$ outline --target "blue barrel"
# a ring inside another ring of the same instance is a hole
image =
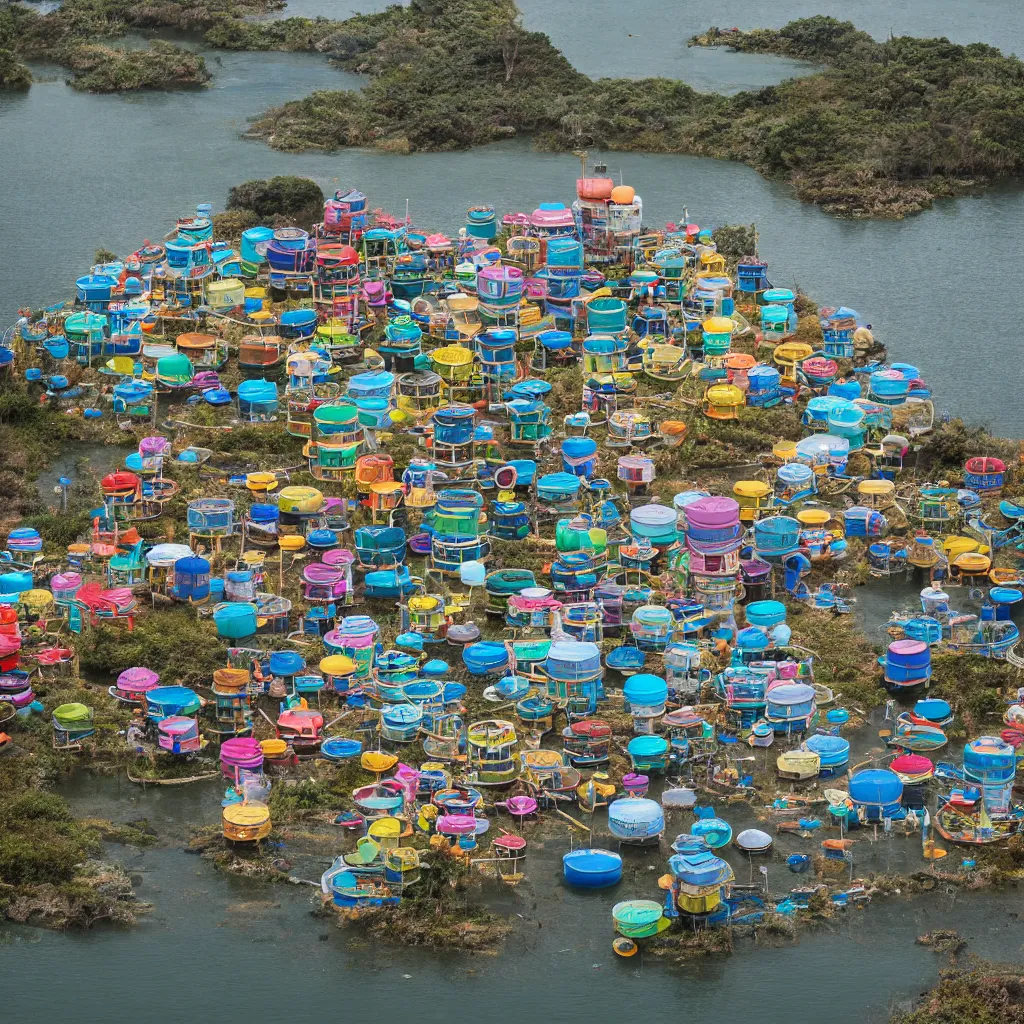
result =
[[[859,406],[849,403],[844,400],[837,400],[840,404],[835,405],[827,414],[828,431],[832,434],[860,444],[863,440],[865,413]]]
[[[770,642],[768,634],[764,629],[754,626],[749,626],[736,633],[736,645],[739,650],[747,652],[764,650],[768,648]]]
[[[0,596],[6,596],[17,595],[33,588],[33,574],[29,572],[12,572],[0,574]]]
[[[549,648],[544,667],[548,676],[555,680],[572,682],[597,678],[601,673],[600,647],[590,642],[567,640],[553,642]]]
[[[277,504],[257,503],[250,506],[249,513],[249,517],[251,521],[264,524],[277,521],[279,517],[280,511]]]
[[[829,395],[847,400],[852,401],[861,397],[862,391],[860,383],[856,380],[850,381],[837,380],[830,385],[828,391]]]
[[[903,686],[919,685],[929,679],[931,674],[931,649],[928,644],[919,640],[906,639],[893,641],[889,646],[884,658],[885,680],[891,683]]]
[[[464,698],[467,692],[467,688],[464,683],[446,682],[443,687],[442,698],[445,704],[449,706],[460,704]]]
[[[338,537],[334,530],[324,528],[311,530],[307,535],[307,544],[314,549],[323,550],[328,550],[338,545]]]
[[[804,744],[806,749],[819,755],[821,767],[823,773],[833,774],[847,765],[849,761],[850,745],[848,741],[842,737],[823,734],[817,734],[809,737]]]
[[[561,448],[564,471],[580,477],[589,478],[596,468],[597,454],[597,443],[595,439],[588,437],[568,437],[562,443]]]
[[[391,399],[380,397],[358,398],[356,404],[358,412],[357,417],[359,425],[373,429],[379,429],[390,424]]]
[[[509,460],[508,465],[516,470],[517,476],[516,487],[517,489],[529,487],[532,483],[536,474],[537,466],[535,460],[525,459]]]
[[[281,248],[293,251],[301,251],[308,247],[309,233],[300,228],[286,227],[274,231],[273,236],[274,240]]]
[[[668,695],[668,687],[666,681],[661,677],[647,673],[639,673],[628,678],[623,689],[627,713],[634,708],[664,708]]]
[[[272,228],[258,226],[243,231],[241,237],[240,255],[243,261],[254,264],[259,264],[266,261],[265,253],[258,252],[256,246],[264,246],[275,236]]]
[[[582,269],[584,260],[583,247],[576,239],[568,236],[557,236],[549,239],[547,243],[547,265],[552,268],[569,269]]]
[[[770,600],[751,602],[745,609],[746,618],[749,625],[766,627],[770,628],[786,621],[786,608],[784,604],[778,601]]]
[[[778,386],[781,376],[780,372],[775,368],[766,364],[758,364],[746,372],[749,384],[749,390],[758,393],[772,390]]]
[[[894,816],[899,810],[903,791],[903,783],[895,773],[887,769],[866,769],[854,774],[850,780],[848,789],[851,800],[856,806],[865,808],[867,819],[871,822]]]
[[[469,236],[489,241],[497,236],[496,216],[494,209],[488,206],[471,207],[467,212],[467,218],[466,231]]]
[[[843,511],[844,531],[847,537],[878,537],[885,531],[887,524],[885,517],[880,513],[861,506],[853,506]]]
[[[115,386],[113,393],[115,400],[122,402],[125,406],[136,405],[149,399],[154,391],[153,385],[143,381],[129,381]]]
[[[811,397],[806,406],[802,421],[807,425],[816,425],[823,426],[827,425],[830,413],[836,408],[844,404],[844,400],[827,395]]]
[[[1013,747],[998,737],[982,736],[968,742],[964,748],[964,772],[968,779],[984,784],[1000,784],[1013,780],[1016,770],[1016,756]]]
[[[573,339],[571,332],[560,330],[548,330],[538,333],[537,338],[544,349],[553,352],[563,352],[571,347]]]
[[[389,398],[396,378],[392,373],[384,371],[372,371],[354,375],[348,382],[347,392],[349,396],[357,400],[368,398]]]
[[[799,546],[800,524],[796,519],[785,516],[772,516],[754,523],[754,547],[758,556],[768,561],[782,559],[795,552]]]
[[[518,335],[516,331],[511,329],[492,329],[477,335],[476,341],[481,363],[481,371],[488,378],[502,380],[513,380],[518,372],[515,355],[515,346]]]
[[[358,740],[341,737],[332,737],[323,741],[320,752],[321,756],[328,760],[333,762],[346,760],[359,756],[362,751],[362,743]]]
[[[611,297],[601,297],[591,300],[586,307],[588,332],[592,334],[620,334],[626,330],[627,315],[628,311],[626,302],[619,298]]]
[[[243,380],[238,386],[237,391],[240,412],[243,416],[264,415],[271,413],[277,410],[279,402],[278,397],[278,387],[275,382],[262,380]]]
[[[196,556],[186,556],[175,561],[174,566],[175,585],[180,599],[186,598],[196,601],[204,601],[210,596],[209,578],[210,563],[207,559]]]
[[[792,290],[785,288],[770,288],[764,291],[762,298],[764,302],[770,304],[780,304],[786,307],[790,310],[794,309],[795,299],[795,295]]]
[[[654,544],[670,545],[676,541],[678,532],[678,518],[674,508],[658,504],[649,504],[632,509],[630,513],[630,530],[634,538],[646,538]]]
[[[616,884],[621,880],[623,868],[622,858],[619,854],[602,849],[585,848],[567,852],[563,857],[563,872],[566,883],[583,888],[605,888]]]
[[[448,406],[437,409],[433,415],[434,431],[434,441],[452,445],[469,443],[473,437],[474,430],[473,419],[476,411],[470,406]]]
[[[658,801],[644,798],[622,798],[610,803],[608,810],[608,828],[612,835],[623,840],[636,842],[651,839],[660,835],[665,829],[664,813]]]
[[[889,370],[881,370],[871,373],[869,380],[869,388],[871,397],[885,404],[893,404],[905,400],[909,391],[909,382],[899,371]]]
[[[540,501],[562,501],[575,498],[580,489],[580,479],[572,473],[561,472],[546,474],[537,481],[537,496]]]
[[[662,736],[654,735],[639,735],[630,740],[627,746],[627,750],[633,765],[634,771],[641,770],[656,770],[664,767],[669,748],[669,741]]]
[[[803,463],[791,462],[779,467],[777,474],[778,480],[794,491],[799,491],[812,486],[813,476],[813,471],[811,467]]]
[[[941,724],[947,722],[952,716],[952,707],[947,701],[940,698],[924,698],[916,702],[914,708],[914,714],[929,721]]]
[[[813,687],[804,683],[782,683],[767,690],[765,716],[776,725],[776,732],[780,732],[780,726],[796,725],[799,729],[814,712],[816,696]]]
[[[508,652],[503,644],[489,641],[482,641],[465,646],[462,652],[463,661],[468,671],[473,675],[484,675],[502,673],[507,669],[509,659]]]
[[[290,339],[300,339],[313,337],[318,323],[318,316],[316,311],[311,309],[300,309],[296,310],[286,310],[279,315],[279,330],[282,337]]]
[[[301,673],[305,668],[305,659],[295,651],[272,651],[269,658],[269,668],[272,676],[289,677]]]
[[[239,639],[253,635],[257,629],[257,609],[255,605],[247,602],[233,602],[218,607],[214,610],[213,619],[219,636],[229,639]]]

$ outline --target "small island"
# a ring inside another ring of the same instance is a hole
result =
[[[205,85],[211,77],[203,57],[166,42],[156,40],[149,43],[148,49],[126,50],[98,44],[87,44],[71,48],[67,55],[66,64],[75,75],[68,82],[76,89],[93,92],[118,92],[130,90],[180,88]]]
[[[283,6],[282,0],[219,0],[204,4],[190,2],[129,4],[126,0],[71,0],[45,15],[19,4],[8,4],[0,12],[0,90],[29,89],[33,79],[26,62],[45,61],[69,69],[73,74],[67,81],[75,89],[93,92],[119,92],[143,90],[165,90],[204,86],[211,78],[203,57],[171,42],[153,38],[147,48],[129,48],[112,45],[112,41],[130,31],[147,33],[165,30],[188,33],[202,33],[228,14],[239,17],[260,13]]]

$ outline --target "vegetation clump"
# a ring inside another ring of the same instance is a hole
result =
[[[282,8],[285,0],[98,0],[69,0],[44,14],[19,4],[6,4],[0,11],[0,88],[27,88],[33,79],[23,61],[44,60],[69,68],[74,74],[69,83],[76,89],[94,92],[115,92],[146,89],[167,89],[203,86],[210,78],[203,57],[165,41],[153,41],[147,49],[133,49],[110,46],[109,41],[132,31],[164,30],[199,33],[207,31],[224,18],[239,18]]]
[[[140,907],[134,896],[131,880],[120,867],[98,861],[103,837],[119,841],[129,836],[106,823],[77,821],[62,797],[38,789],[5,770],[0,775],[0,915],[17,922],[34,923],[56,928],[89,927],[102,920],[132,924]],[[136,842],[143,833],[141,829],[132,829],[128,841]]]
[[[257,223],[266,223],[276,227],[291,224],[307,226],[323,217],[324,196],[320,187],[312,179],[291,175],[283,175],[266,180],[260,179],[247,181],[231,188],[228,195],[226,217],[234,218],[225,225],[237,229],[240,236],[242,230]]]
[[[74,73],[70,83],[75,89],[98,93],[148,89],[163,89],[205,85],[211,77],[203,57],[166,42],[153,40],[147,49],[125,50],[97,44],[90,44],[72,47],[67,52],[64,63]]]
[[[925,994],[919,1005],[909,1010],[894,1012],[889,1019],[889,1024],[1020,1024],[1024,1021],[1024,979],[1019,968],[1002,967],[978,962],[965,968],[952,968],[943,972],[937,986]]]
[[[101,624],[91,628],[75,638],[82,669],[88,673],[115,676],[129,667],[140,665],[160,666],[162,678],[166,685],[209,685],[213,672],[225,664],[225,647],[216,635],[215,629],[210,619],[198,619],[190,608],[161,609],[159,614],[141,616],[131,631]]]
[[[398,905],[353,911],[340,911],[341,924],[357,924],[371,937],[407,945],[424,945],[433,948],[457,948],[483,952],[495,949],[513,929],[507,918],[488,911],[482,900],[483,884],[479,875],[471,872],[464,859],[439,845],[424,855],[430,862],[418,884],[409,888]]]
[[[749,163],[766,175],[790,180],[800,198],[843,216],[900,216],[928,207],[934,198],[962,193],[973,186],[1019,175],[1024,163],[1024,133],[1019,112],[1024,93],[1024,63],[986,44],[957,45],[948,40],[889,37],[880,43],[848,22],[819,16],[792,22],[780,29],[743,32],[713,28],[690,43],[798,58],[826,65],[819,72],[727,100],[720,113],[697,125],[694,150]]]
[[[0,49],[0,90],[26,90],[31,84],[33,79],[30,71],[12,50],[4,47]]]

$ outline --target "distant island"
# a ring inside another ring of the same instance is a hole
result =
[[[985,44],[957,45],[943,39],[890,38],[880,43],[848,22],[820,16],[795,21],[778,30],[737,31],[711,28],[689,44],[787,56],[812,62],[808,75],[760,90],[729,96],[699,93],[683,83],[663,78],[594,80],[576,70],[544,33],[525,30],[515,0],[420,0],[343,20],[296,18],[252,21],[250,15],[283,8],[281,0],[69,0],[45,16],[11,4],[0,16],[0,76],[19,89],[28,84],[18,62],[45,56],[73,69],[77,88],[157,88],[199,84],[208,76],[201,58],[165,42],[144,51],[96,50],[99,43],[126,32],[168,29],[199,34],[207,45],[223,49],[303,51],[323,54],[344,69],[368,76],[360,91],[319,91],[255,117],[248,134],[285,151],[370,147],[393,153],[456,150],[527,135],[538,148],[567,151],[589,148],[703,155],[745,162],[768,177],[790,183],[797,197],[838,216],[897,218],[925,209],[935,200],[1019,176],[1024,165],[1024,63]]]

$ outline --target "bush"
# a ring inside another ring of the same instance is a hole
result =
[[[11,90],[22,90],[30,87],[32,80],[32,75],[28,68],[19,60],[14,52],[5,48],[0,48],[0,89]]]
[[[123,50],[102,45],[81,45],[69,48],[61,61],[75,73],[69,84],[76,89],[93,92],[111,92],[146,89],[165,89],[204,85],[211,77],[206,67],[204,58],[166,42],[152,41],[146,50]]]
[[[125,628],[102,625],[92,628],[75,638],[83,671],[115,675],[135,665],[151,666],[159,670],[166,684],[178,682],[184,685],[208,685],[214,670],[226,664],[226,647],[217,636],[212,621],[198,619],[191,608],[162,609],[158,614],[142,614],[131,633]]]
[[[324,195],[319,186],[311,179],[290,175],[274,177],[268,180],[254,180],[232,187],[228,195],[227,211],[251,213],[261,220],[279,218],[308,225],[322,218]]]
[[[25,885],[67,882],[75,876],[77,865],[96,850],[96,842],[93,833],[74,820],[66,801],[54,794],[31,790],[20,794],[0,796],[0,880],[10,885]]]

